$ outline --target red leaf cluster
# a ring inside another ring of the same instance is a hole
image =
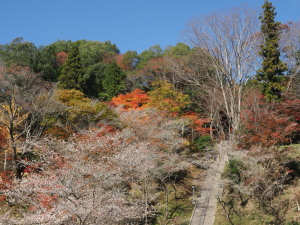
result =
[[[100,132],[98,132],[96,136],[100,137],[104,136],[104,135],[109,133],[110,134],[115,134],[117,132],[117,128],[114,127],[110,125],[100,123],[100,124],[97,125],[101,128]]]
[[[299,119],[300,117],[300,100],[288,100],[278,103],[272,103],[266,102],[262,96],[255,98],[253,96],[244,102],[244,109],[241,114],[242,124],[242,135],[240,141],[240,147],[248,148],[254,145],[260,145],[264,147],[269,147],[275,145],[284,144],[288,144],[292,141],[295,134],[300,131]]]
[[[63,51],[62,52],[58,52],[56,55],[56,63],[55,61],[56,66],[60,67],[61,66],[65,63],[68,57],[68,53],[67,53]]]
[[[48,135],[52,137],[54,137],[58,139],[64,140],[68,140],[68,139],[74,132],[70,126],[61,127],[61,126],[54,125],[46,130],[45,133],[46,137]]]

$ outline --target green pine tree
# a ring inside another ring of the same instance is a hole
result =
[[[63,88],[64,89],[74,89],[81,90],[82,76],[82,69],[81,62],[79,54],[79,47],[77,42],[76,42],[74,43],[73,43],[70,49],[67,60],[63,66],[61,73],[58,79],[59,81],[59,87]]]
[[[279,44],[280,27],[280,23],[275,21],[275,17],[277,13],[275,12],[275,8],[272,3],[266,0],[262,7],[264,12],[260,15],[261,25],[261,31],[263,35],[264,39],[264,44],[260,45],[261,50],[259,53],[263,60],[262,63],[262,68],[257,71],[257,79],[261,85],[262,91],[268,101],[277,101],[281,99],[281,94],[285,87],[284,83],[285,79],[284,72],[287,71],[287,66],[280,59],[280,51],[278,50]]]

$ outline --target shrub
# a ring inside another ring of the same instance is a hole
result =
[[[296,113],[299,108],[299,102],[293,101],[287,101],[279,103],[273,102],[274,103],[266,102],[263,96],[259,96],[258,94],[253,93],[247,97],[243,103],[243,109],[241,114],[242,126],[240,132],[241,136],[239,146],[243,148],[249,148],[255,145],[260,145],[264,147],[269,147],[276,145],[289,144],[293,140],[295,135],[299,133],[300,127],[298,121],[299,115]]]
[[[82,92],[72,89],[74,90],[58,90],[55,95],[57,101],[61,102],[65,107],[63,115],[61,117],[59,122],[65,125],[70,125],[76,129],[77,127],[81,128],[90,126],[92,122],[93,124],[101,120],[110,121],[114,120],[117,116],[105,103],[101,102],[96,102],[84,96]]]
[[[212,144],[212,140],[210,136],[211,135],[203,135],[199,137],[195,142],[195,143],[197,150],[203,150],[209,148]]]
[[[234,182],[238,184],[239,183],[242,181],[242,171],[246,169],[244,164],[240,161],[236,159],[230,159],[223,175],[224,176],[229,178],[234,181]]]
[[[177,91],[173,90],[173,88],[171,84],[165,81],[161,82],[155,82],[153,85],[155,90],[148,92],[150,100],[148,104],[151,107],[153,107],[167,113],[176,114],[181,112],[190,104],[189,97],[189,96]]]

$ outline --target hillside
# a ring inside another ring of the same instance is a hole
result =
[[[190,21],[185,32],[187,43],[178,43],[163,49],[160,45],[155,45],[139,53],[133,50],[121,53],[117,45],[110,41],[70,40],[59,40],[45,46],[38,46],[20,37],[0,46],[0,224],[9,225],[21,224],[78,225],[124,225],[128,224],[179,225],[189,224],[218,225],[268,224],[283,225],[300,225],[300,183],[300,23],[295,21],[284,23],[276,21],[276,9],[272,2],[265,0],[260,13],[248,6],[207,15]]]

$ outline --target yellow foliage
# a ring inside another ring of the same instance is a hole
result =
[[[10,104],[2,104],[0,108],[1,109],[0,114],[0,120],[1,124],[6,125],[4,126],[9,127],[12,125],[13,127],[17,127],[23,123],[27,118],[29,114],[29,113],[22,114],[21,111],[21,107],[19,107],[15,102],[13,98],[12,101],[11,100]]]
[[[190,146],[190,142],[188,140],[184,140],[186,141],[182,142],[182,145],[186,146]]]
[[[96,108],[92,106],[92,102],[91,99],[85,97],[83,93],[77,90],[71,89],[73,90],[67,90],[61,89],[63,90],[58,90],[55,94],[56,99],[61,102],[67,106],[68,106],[67,111],[67,117],[68,121],[73,122],[74,122],[80,118],[84,118],[87,119],[87,118],[96,114]]]
[[[62,90],[57,90],[55,94],[56,99],[61,102],[69,106],[76,106],[79,102],[82,103],[90,103],[91,101],[90,99],[85,97],[83,93],[77,90],[73,89],[72,90],[60,89]]]
[[[161,81],[153,83],[154,89],[153,91],[148,92],[150,99],[148,106],[157,108],[163,111],[173,113],[177,113],[181,111],[187,106],[190,104],[189,97],[189,96],[177,91],[173,90],[173,88],[171,84],[165,81]]]
[[[60,102],[67,106],[66,110],[67,116],[67,121],[74,123],[78,122],[81,123],[84,121],[88,122],[95,121],[102,119],[107,119],[109,120],[116,117],[114,113],[108,108],[106,104],[98,102],[96,103],[89,98],[85,97],[83,93],[77,90],[67,90],[61,89],[63,90],[57,90],[55,94],[55,98]]]

